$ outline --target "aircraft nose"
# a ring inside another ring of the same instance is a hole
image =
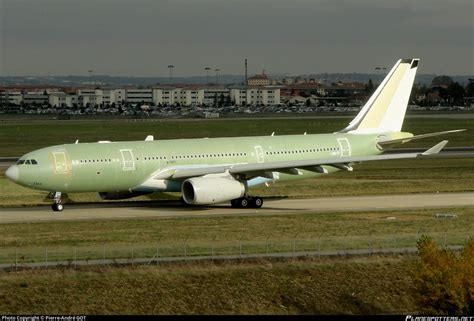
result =
[[[5,173],[6,177],[7,177],[11,180],[16,182],[18,180],[19,176],[19,170],[17,165],[12,165],[7,169]]]

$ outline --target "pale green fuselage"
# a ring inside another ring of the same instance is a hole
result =
[[[38,164],[22,164],[18,182],[27,187],[44,191],[77,192],[106,192],[134,190],[149,191],[179,191],[182,181],[164,181],[162,186],[151,189],[140,187],[144,182],[161,169],[177,166],[195,166],[252,163],[280,161],[324,159],[351,156],[364,156],[381,154],[375,143],[380,134],[355,135],[351,134],[319,134],[312,135],[262,136],[251,137],[187,139],[171,140],[114,142],[68,144],[49,147],[34,151],[23,156],[22,160],[36,160]],[[302,179],[324,175],[303,170],[301,175],[280,174],[278,180]],[[248,182],[250,188],[270,180],[261,178],[256,178]],[[338,171],[332,166],[323,166],[330,172]]]

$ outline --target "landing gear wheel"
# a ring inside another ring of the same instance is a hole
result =
[[[52,205],[52,210],[56,212],[60,212],[63,211],[64,207],[61,200],[61,192],[52,192],[49,197],[53,199],[54,203]]]
[[[239,207],[244,208],[250,207],[249,206],[249,202],[247,198],[240,198],[238,201],[238,203]]]
[[[246,196],[248,197],[244,197],[236,199],[231,200],[231,206],[234,208],[261,208],[263,204],[263,199],[260,197],[254,197]]]
[[[59,203],[55,203],[53,204],[52,205],[52,210],[56,212],[59,212],[63,211],[64,207],[63,204]]]
[[[263,199],[259,197],[255,197],[253,200],[253,204],[255,208],[261,208],[263,204]]]

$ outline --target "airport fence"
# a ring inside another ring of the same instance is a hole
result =
[[[244,240],[221,240],[213,239],[206,241],[191,241],[187,239],[175,241],[159,241],[151,243],[119,243],[95,245],[59,245],[39,247],[14,247],[0,248],[0,269],[12,271],[28,268],[37,268],[66,267],[74,268],[90,265],[117,265],[156,264],[168,262],[204,261],[270,258],[293,259],[305,257],[321,258],[326,257],[338,257],[384,255],[417,254],[417,242],[422,235],[427,235],[433,238],[439,246],[454,249],[460,249],[474,234],[470,233],[461,233],[457,234],[447,231],[435,233],[420,233],[400,233],[389,235],[378,235],[371,233],[364,235],[352,235],[348,233],[336,236],[328,236],[320,235],[313,238],[298,238],[296,234],[293,239],[278,240],[270,239],[256,241]]]

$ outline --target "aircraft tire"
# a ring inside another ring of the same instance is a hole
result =
[[[263,199],[260,197],[255,197],[252,202],[255,208],[261,208],[263,204]]]
[[[250,203],[248,199],[244,197],[239,199],[238,200],[238,204],[240,208],[248,208],[250,205]]]

